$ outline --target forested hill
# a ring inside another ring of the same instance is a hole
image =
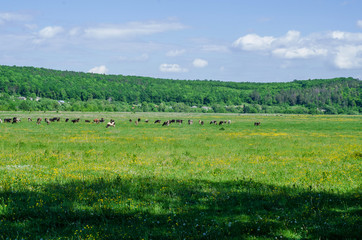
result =
[[[79,72],[62,71],[31,67],[0,66],[0,110],[24,110],[28,111],[35,110],[90,111],[185,111],[208,112],[273,113],[294,113],[357,114],[361,113],[362,102],[361,97],[361,80],[350,78],[318,79],[312,80],[296,80],[291,82],[281,83],[221,82],[223,81],[180,80],[162,79],[147,77],[96,74]]]

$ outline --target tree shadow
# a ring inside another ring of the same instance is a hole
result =
[[[361,223],[360,188],[348,194],[329,191],[317,191],[296,186],[292,187],[281,187],[259,183],[247,178],[225,182],[215,182],[200,180],[191,180],[148,178],[124,178],[119,176],[111,179],[99,178],[93,181],[74,181],[66,183],[52,183],[38,186],[32,185],[21,191],[2,186],[0,193],[0,239],[49,239],[60,238],[83,239],[239,239],[251,238],[316,239],[335,239],[341,238],[358,239],[361,235]]]

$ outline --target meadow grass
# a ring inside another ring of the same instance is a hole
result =
[[[0,123],[0,239],[319,239],[330,239],[341,238],[358,239],[361,235],[361,165],[362,153],[361,116],[266,115],[153,113],[79,113],[73,112],[57,113],[53,112],[45,113],[0,112],[0,118],[19,116],[23,121],[16,124]],[[84,123],[85,119],[101,118],[116,120],[115,128],[105,128],[105,123],[98,124]],[[62,117],[60,122],[37,125],[34,121],[36,117]],[[185,123],[166,126],[152,123],[157,119],[183,119]],[[209,125],[210,120],[232,120],[230,125]],[[81,119],[79,123],[64,122],[65,117]],[[186,119],[193,119],[194,125],[188,125]],[[141,117],[141,122],[136,126],[133,121]],[[261,126],[254,127],[254,121],[261,121]],[[203,120],[206,125],[200,126],[197,120]],[[32,123],[25,120],[29,117],[34,118]],[[144,122],[146,118],[150,120],[148,124]]]

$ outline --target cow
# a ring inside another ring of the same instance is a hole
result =
[[[37,118],[37,125],[41,124],[42,118]]]
[[[69,120],[69,118],[67,118],[66,117],[65,122],[68,122]]]
[[[12,119],[10,118],[5,118],[4,121],[4,123],[11,123],[12,121]]]
[[[132,121],[132,119],[129,119],[130,124]]]
[[[219,125],[221,125],[227,122],[225,121],[219,121]]]
[[[104,118],[102,118],[98,121],[102,123],[105,122]]]
[[[80,121],[80,119],[79,118],[71,120],[73,123],[76,123]]]
[[[141,118],[137,118],[139,119],[136,121],[141,122]]]
[[[147,123],[150,121],[147,119],[144,121]]]
[[[0,119],[0,123],[3,123],[3,121],[4,120]]]
[[[254,126],[260,126],[261,123],[259,122],[254,122]]]
[[[193,124],[193,120],[188,120],[188,124],[191,125]]]
[[[170,120],[165,121],[162,125],[163,126],[169,126],[170,122]]]
[[[231,120],[228,120],[227,123],[230,124],[231,124]]]
[[[95,119],[94,118],[93,123],[95,123],[99,124],[100,122],[100,120],[99,119]]]
[[[113,127],[115,127],[115,122],[112,118],[109,123],[108,121],[106,128]]]
[[[14,117],[12,120],[12,124],[17,123],[21,121],[20,118]]]
[[[155,120],[154,124],[159,123],[161,123],[161,120]]]
[[[204,121],[201,121],[200,124],[203,125],[204,125]]]
[[[45,118],[44,120],[49,126],[50,122],[48,118]]]
[[[138,124],[138,120],[136,120],[135,123],[136,127]]]
[[[214,124],[217,125],[217,121],[213,120],[214,121],[210,121],[210,124]]]
[[[29,116],[28,121],[29,122],[33,121],[32,120]]]
[[[176,120],[176,123],[182,124],[183,122],[183,120]]]
[[[86,123],[90,123],[92,121],[88,120],[85,120]]]

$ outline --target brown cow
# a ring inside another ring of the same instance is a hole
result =
[[[41,124],[42,118],[37,118],[37,125]]]

